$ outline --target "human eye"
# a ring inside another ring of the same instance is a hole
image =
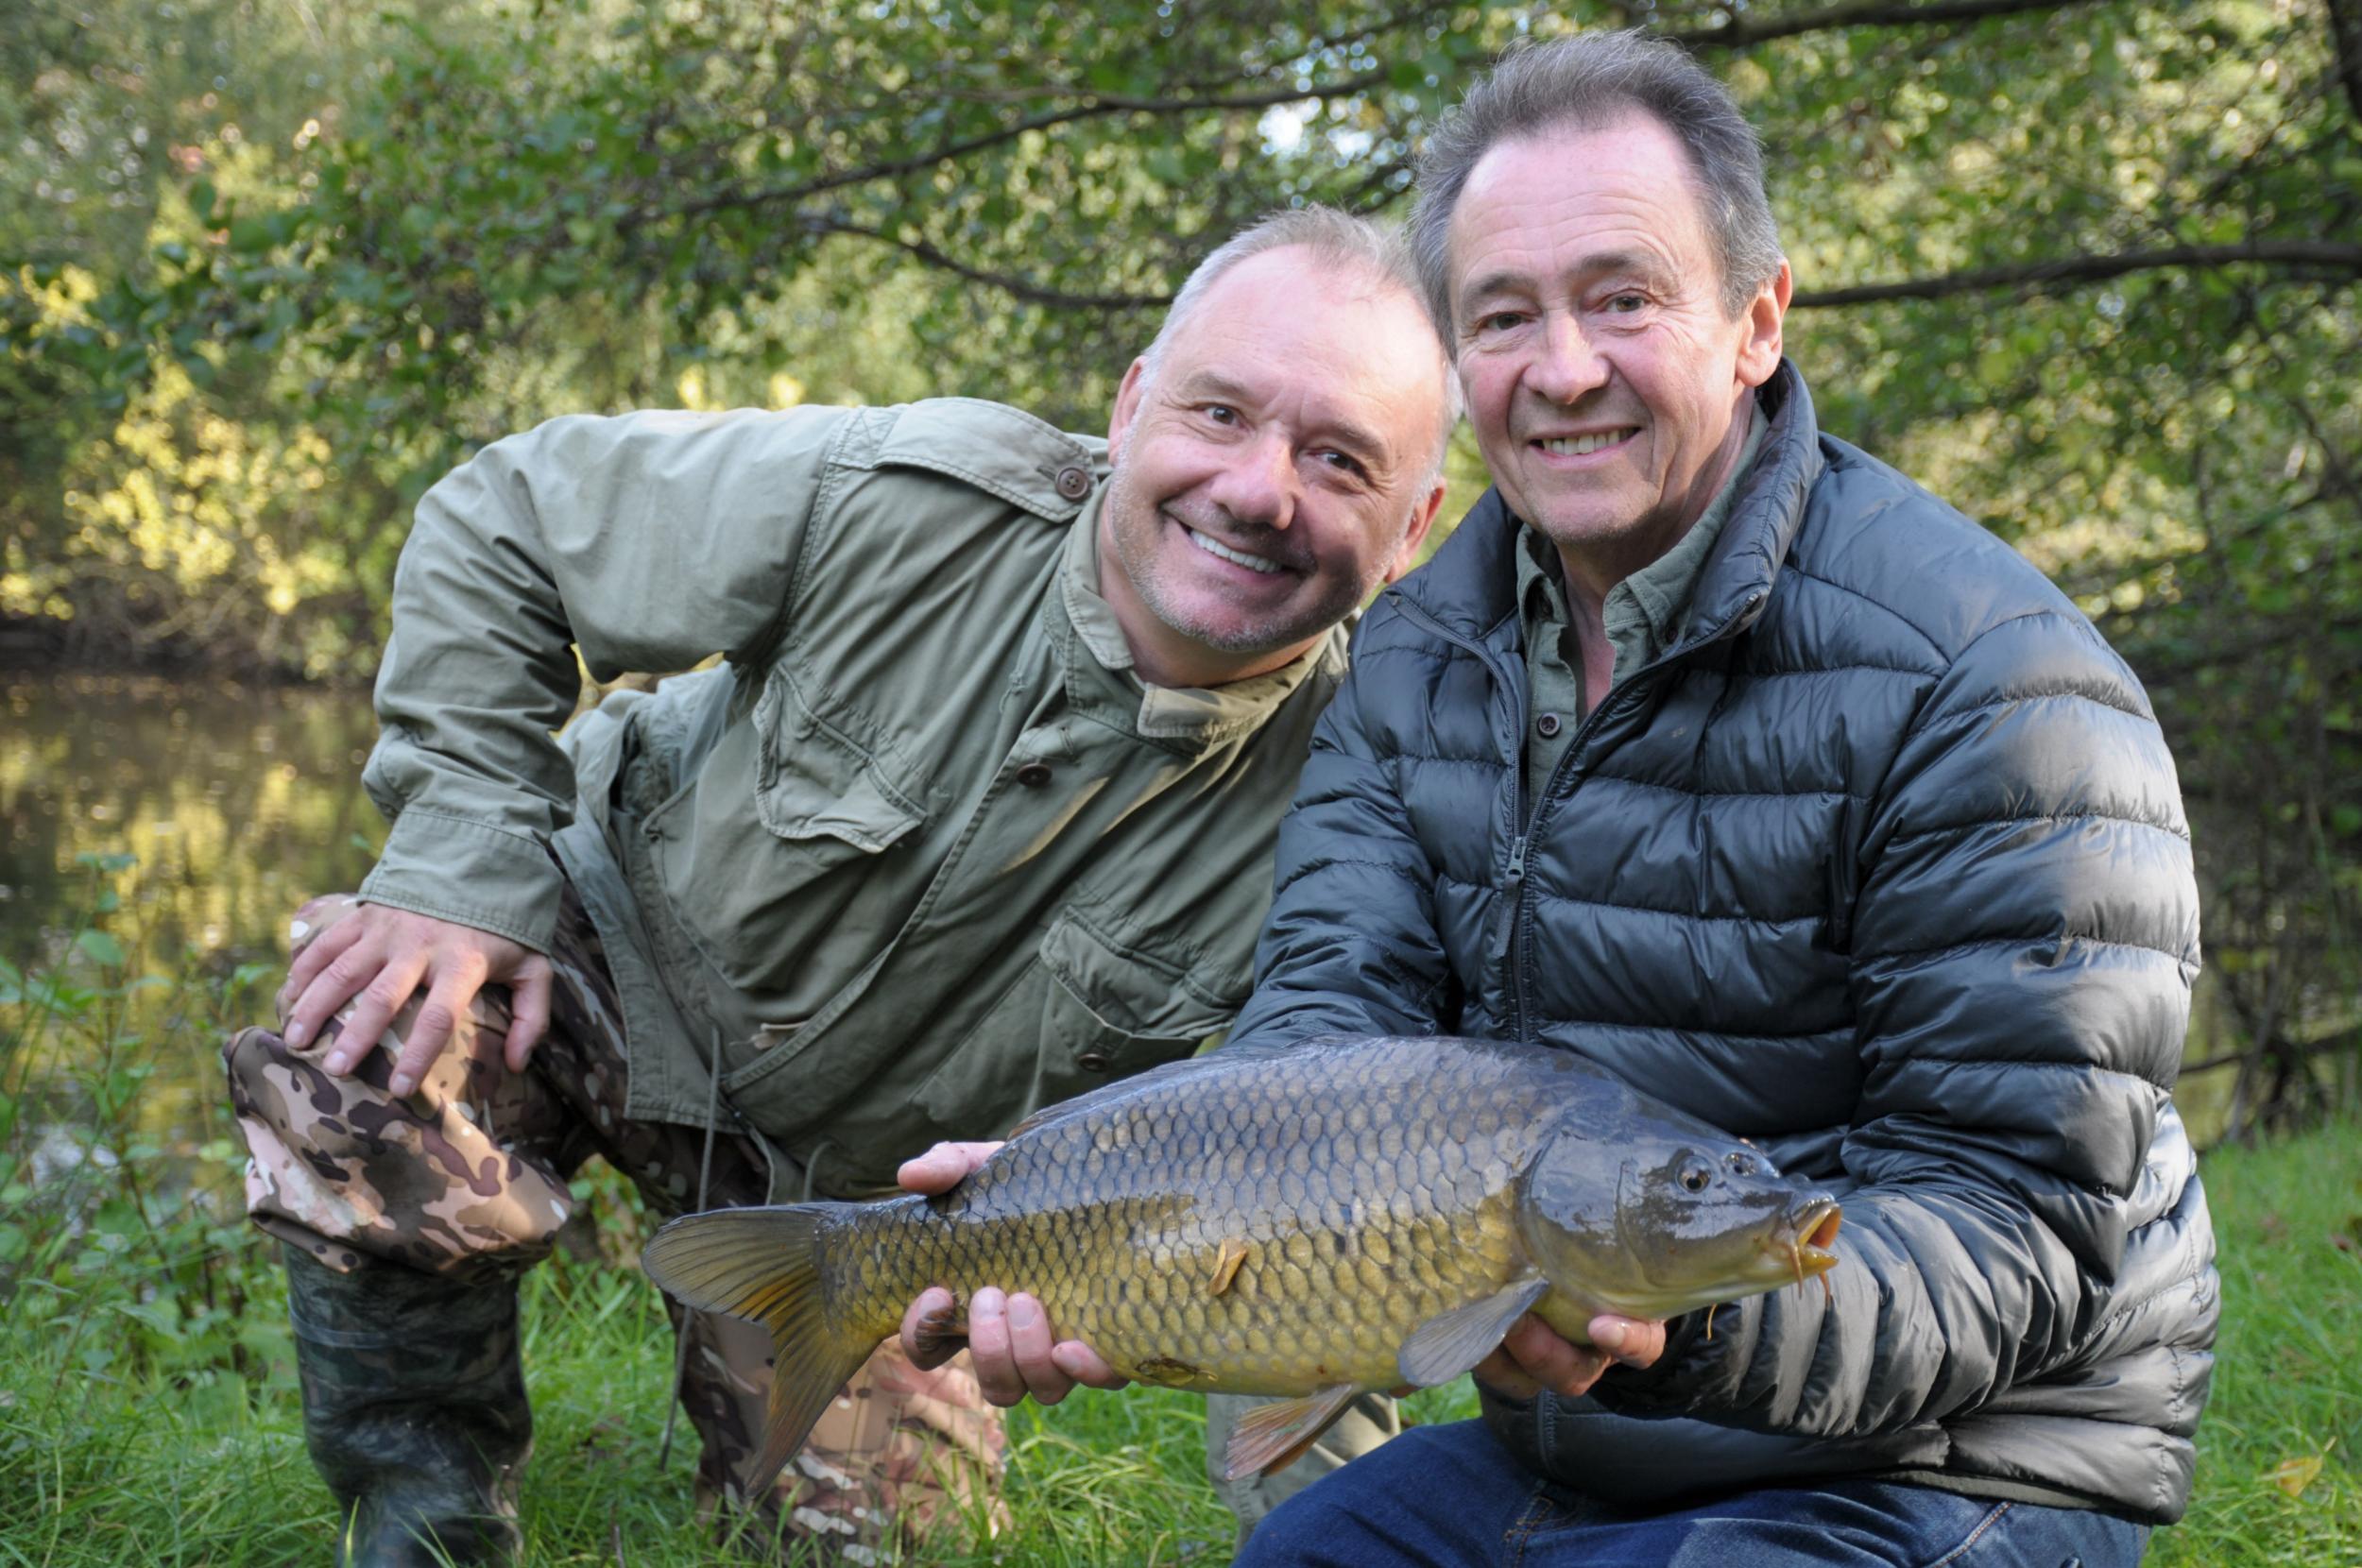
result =
[[[1367,468],[1360,459],[1348,452],[1333,448],[1319,450],[1314,455],[1321,464],[1338,472],[1359,478],[1366,475]]]
[[[1497,335],[1514,330],[1526,319],[1525,313],[1511,309],[1498,309],[1479,314],[1472,324],[1478,335]]]
[[[1648,295],[1636,289],[1621,289],[1609,294],[1605,300],[1605,308],[1610,314],[1620,315],[1635,314],[1646,309],[1649,303]]]
[[[1234,426],[1241,422],[1241,418],[1234,406],[1219,403],[1206,403],[1200,407],[1200,414],[1211,422],[1222,426]]]

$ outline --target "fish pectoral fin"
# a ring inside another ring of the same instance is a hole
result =
[[[682,1217],[665,1225],[644,1249],[643,1263],[650,1276],[685,1305],[760,1321],[771,1330],[775,1358],[763,1447],[742,1484],[763,1489],[802,1445],[812,1426],[885,1336],[862,1340],[830,1329],[817,1260],[823,1221],[842,1204],[812,1204],[720,1210]]]
[[[1398,1351],[1398,1368],[1405,1381],[1420,1387],[1431,1387],[1451,1381],[1468,1372],[1499,1345],[1511,1326],[1548,1291],[1549,1282],[1537,1273],[1517,1279],[1501,1291],[1432,1318],[1417,1327]]]
[[[1224,1452],[1224,1479],[1232,1482],[1255,1474],[1271,1474],[1299,1458],[1342,1414],[1360,1389],[1353,1384],[1339,1384],[1295,1398],[1258,1406],[1240,1418],[1231,1434]]]

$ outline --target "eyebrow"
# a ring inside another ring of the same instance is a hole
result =
[[[1200,369],[1185,380],[1177,390],[1184,398],[1207,397],[1249,406],[1258,401],[1251,388],[1216,369]],[[1347,447],[1374,457],[1387,452],[1386,445],[1373,430],[1343,415],[1326,415],[1317,430]]]
[[[1620,272],[1637,273],[1652,281],[1660,277],[1664,270],[1655,257],[1640,249],[1617,249],[1591,253],[1580,259],[1566,274],[1585,279]],[[1461,289],[1457,300],[1463,307],[1475,300],[1531,284],[1531,275],[1526,272],[1503,268],[1479,275]]]

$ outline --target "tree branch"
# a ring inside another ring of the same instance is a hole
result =
[[[1973,269],[1911,280],[1797,293],[1791,302],[1795,308],[1822,308],[1906,299],[1936,299],[1970,293],[2012,289],[2040,294],[2066,292],[2084,285],[2147,270],[2217,267],[2247,264],[2284,267],[2313,267],[2362,277],[2362,245],[2303,240],[2265,240],[2119,252]]]
[[[618,220],[619,228],[627,231],[663,218],[695,216],[719,210],[799,201],[838,189],[921,172],[940,162],[990,149],[1033,131],[1113,114],[1137,113],[1164,116],[1205,111],[1247,111],[1351,95],[1386,83],[1387,72],[1372,71],[1308,90],[1288,87],[1222,97],[1136,97],[1100,94],[1079,104],[1040,113],[959,142],[946,143],[909,157],[858,166],[790,184],[760,189],[735,186],[689,201],[659,209],[642,209]]]
[[[1170,303],[1171,295],[1076,294],[1049,288],[1011,275],[988,271],[964,264],[927,241],[900,237],[880,229],[830,216],[812,214],[799,218],[799,226],[813,235],[842,235],[864,238],[898,248],[927,264],[1003,292],[1019,301],[1062,309],[1091,310],[1128,310],[1160,308]]]
[[[1842,0],[1819,9],[1757,20],[1741,13],[1714,27],[1666,31],[1657,35],[1694,48],[1742,48],[1765,42],[1835,28],[1861,26],[1898,26],[1979,21],[2004,16],[2067,9],[2100,2],[2097,0],[1934,0],[1918,6],[1891,0]]]
[[[2362,120],[2362,8],[2357,8],[2354,0],[2327,0],[2326,8],[2331,39],[2335,76],[2342,84],[2349,105],[2357,120]]]

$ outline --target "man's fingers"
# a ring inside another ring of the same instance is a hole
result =
[[[1529,1401],[1540,1391],[1541,1385],[1529,1376],[1505,1349],[1496,1348],[1472,1369],[1472,1374],[1477,1381],[1512,1399]]]
[[[1029,1393],[1041,1405],[1056,1405],[1070,1391],[1074,1382],[1057,1365],[1053,1355],[1053,1334],[1045,1312],[1032,1296],[1020,1293],[1007,1298],[1006,1312],[1012,1357]]]
[[[306,977],[300,988],[295,987],[295,976],[291,970],[290,983],[295,998],[287,1011],[282,1037],[290,1048],[300,1049],[312,1043],[328,1018],[374,980],[385,962],[382,945],[365,930],[355,929],[340,943],[346,929],[359,924],[351,918],[337,929],[326,933],[307,950],[306,958],[336,945]]]
[[[919,1371],[933,1370],[951,1358],[965,1345],[965,1338],[954,1331],[956,1302],[950,1289],[933,1286],[920,1293],[905,1312],[899,1335],[902,1353]]]
[[[899,1185],[910,1191],[931,1194],[946,1192],[984,1162],[1001,1144],[998,1141],[984,1142],[941,1142],[899,1167],[897,1178]]]
[[[338,922],[307,942],[293,955],[287,979],[276,997],[280,1010],[284,1015],[290,1003],[301,996],[316,976],[365,934],[365,923],[349,918]]]
[[[1053,1345],[1051,1355],[1053,1362],[1061,1372],[1075,1383],[1100,1389],[1118,1389],[1128,1386],[1129,1379],[1118,1373],[1088,1345],[1079,1340],[1064,1340]]]
[[[504,1046],[504,1060],[511,1072],[524,1071],[534,1048],[547,1028],[551,1013],[553,990],[553,972],[547,962],[537,958],[522,965],[511,983],[511,1023]]]
[[[1617,1361],[1638,1369],[1652,1365],[1664,1352],[1667,1328],[1662,1321],[1635,1320],[1611,1314],[1600,1314],[1592,1319],[1586,1328],[1595,1345],[1614,1357]]]
[[[395,1014],[415,990],[425,966],[424,955],[410,955],[387,961],[354,1000],[341,1029],[336,1046],[322,1065],[333,1073],[348,1073],[378,1044]]]
[[[487,964],[480,954],[462,954],[447,961],[433,977],[430,992],[417,1012],[397,1060],[387,1087],[398,1098],[413,1093],[430,1066],[451,1042],[483,983]]]
[[[1531,1312],[1520,1319],[1504,1338],[1503,1347],[1530,1378],[1564,1396],[1578,1397],[1588,1390],[1611,1359],[1604,1350],[1575,1347]]]
[[[973,1293],[968,1303],[968,1340],[976,1376],[983,1395],[994,1406],[1007,1406],[1016,1405],[1024,1397],[1025,1388],[1012,1357],[1004,1293],[994,1287],[984,1287]]]

